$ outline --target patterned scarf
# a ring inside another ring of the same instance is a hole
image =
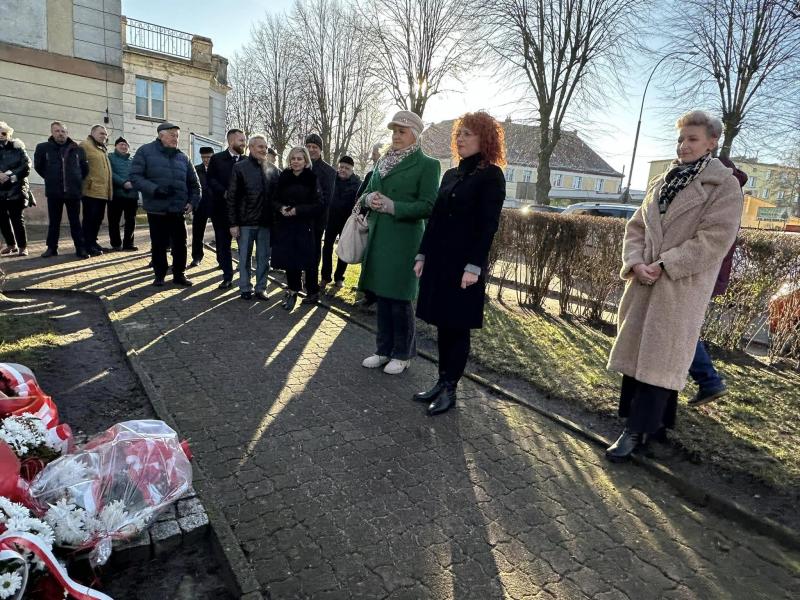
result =
[[[712,153],[708,153],[696,161],[691,163],[680,163],[676,160],[671,163],[671,168],[665,177],[665,181],[660,191],[659,200],[659,210],[662,215],[666,213],[671,203],[679,192],[688,186],[710,162],[713,158]]]
[[[404,159],[421,147],[418,139],[414,144],[404,149],[398,150],[391,149],[387,151],[377,164],[377,169],[382,179],[390,172]]]

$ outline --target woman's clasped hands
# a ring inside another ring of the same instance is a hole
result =
[[[640,284],[651,286],[661,277],[663,270],[658,263],[654,263],[647,265],[643,263],[640,263],[631,268]]]

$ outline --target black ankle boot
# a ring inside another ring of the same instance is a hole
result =
[[[420,392],[413,395],[413,400],[416,401],[430,403],[438,398],[441,393],[444,389],[444,383],[440,378],[433,387],[429,390],[424,392]]]
[[[434,416],[446,412],[455,406],[457,401],[456,392],[456,384],[451,382],[445,382],[442,390],[438,396],[427,408],[427,414],[430,416]]]
[[[628,460],[633,452],[642,446],[644,441],[644,434],[636,432],[632,432],[625,428],[622,433],[616,441],[606,450],[605,454],[607,459],[613,462],[622,462]]]

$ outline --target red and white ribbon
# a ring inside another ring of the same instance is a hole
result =
[[[78,583],[71,579],[67,571],[57,560],[50,550],[44,545],[39,537],[26,532],[8,531],[0,535],[0,559],[11,560],[19,559],[25,564],[23,580],[23,584],[19,592],[12,600],[20,600],[25,590],[27,575],[27,561],[14,548],[23,548],[32,552],[43,561],[47,568],[61,585],[66,589],[70,596],[76,600],[113,600],[110,596]]]

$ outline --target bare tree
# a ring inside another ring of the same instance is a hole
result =
[[[362,37],[371,45],[376,64],[376,76],[386,87],[397,105],[422,116],[429,100],[441,91],[443,82],[452,77],[456,79],[468,68],[474,69],[477,55],[475,8],[471,0],[371,0],[363,8],[369,26]]]
[[[294,33],[287,24],[286,15],[269,15],[252,30],[250,42],[247,47],[246,55],[254,73],[258,88],[256,103],[258,115],[267,136],[278,154],[278,166],[283,167],[283,156],[296,137],[300,125],[299,118],[304,106],[304,94],[294,65],[296,58],[296,39]]]
[[[226,125],[228,129],[235,128],[241,129],[248,136],[259,129],[259,118],[256,74],[247,56],[236,52],[229,62],[228,73],[228,82],[231,88],[226,100]]]
[[[522,76],[533,94],[532,103],[537,110],[540,130],[536,190],[536,201],[549,204],[551,156],[562,135],[562,124],[570,111],[588,105],[605,96],[618,80],[618,73],[625,64],[626,50],[635,44],[635,34],[641,30],[639,15],[648,4],[648,0],[498,0],[487,7],[484,21],[488,28],[489,43],[502,64],[507,66],[512,77]]]
[[[354,42],[353,35],[364,28],[359,22],[359,17],[337,0],[297,0],[291,16],[298,37],[309,41],[297,58],[295,75],[301,79],[308,102],[307,109],[313,128],[317,130],[323,142],[323,156],[333,162],[346,151],[351,141],[361,114],[377,95],[379,88],[370,72],[370,58],[367,45]]]
[[[362,174],[368,172],[372,149],[375,145],[385,140],[388,136],[388,130],[384,127],[385,113],[380,104],[376,103],[368,107],[361,113],[351,146],[352,156],[356,164],[356,171]]]
[[[668,49],[688,53],[682,63],[663,73],[674,82],[675,96],[683,107],[691,101],[698,105],[712,106],[720,113],[724,126],[724,135],[720,155],[728,158],[734,140],[744,128],[757,135],[784,133],[791,128],[790,118],[800,110],[800,21],[790,12],[798,7],[796,0],[688,0],[671,5],[664,22],[680,22],[682,26],[665,30],[670,39]]]

